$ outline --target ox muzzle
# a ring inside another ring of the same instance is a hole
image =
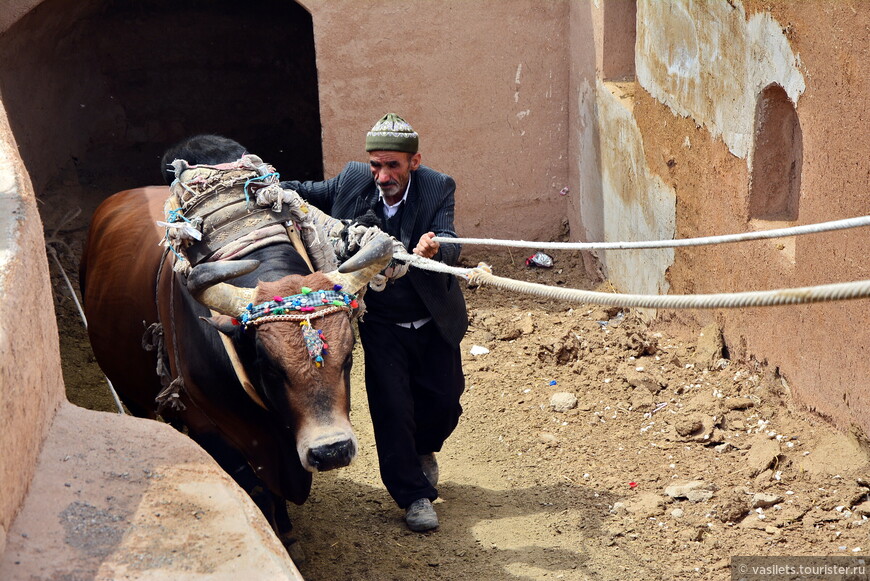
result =
[[[317,436],[311,439],[305,438],[299,441],[297,451],[303,467],[310,472],[326,471],[347,466],[352,462],[356,455],[358,447],[357,440],[352,431],[343,431]]]

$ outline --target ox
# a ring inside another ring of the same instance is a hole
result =
[[[171,269],[173,256],[158,245],[165,233],[155,222],[164,218],[163,205],[169,194],[169,187],[149,187],[121,192],[106,199],[93,215],[80,267],[80,282],[91,344],[98,363],[133,414],[153,419],[159,415],[199,443],[251,495],[286,545],[293,540],[287,536],[291,526],[283,499],[302,504],[310,492],[312,472],[347,466],[358,448],[349,420],[349,377],[354,339],[349,309],[338,308],[312,321],[328,343],[328,353],[318,366],[309,356],[299,322],[278,320],[245,327],[233,319],[249,303],[255,304],[304,292],[331,289],[338,283],[346,293],[359,292],[390,259],[391,242],[383,234],[334,272],[313,274],[291,244],[280,243],[255,250],[243,260],[201,263],[185,279]],[[171,377],[184,379],[175,405],[158,411],[154,398],[165,388],[154,369],[159,365],[171,370]],[[147,325],[161,321],[163,349],[144,351],[142,337]],[[220,336],[228,337],[250,382],[247,393]]]

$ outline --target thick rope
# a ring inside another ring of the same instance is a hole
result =
[[[734,308],[791,305],[864,298],[870,297],[870,280],[859,281],[798,288],[703,295],[646,295],[614,294],[555,287],[498,277],[482,270],[473,272],[469,278],[469,284],[489,284],[499,288],[532,294],[554,299],[611,306],[662,309],[703,309]]]
[[[490,285],[498,288],[560,300],[609,306],[663,309],[701,309],[734,308],[803,304],[819,302],[857,299],[870,297],[870,280],[858,281],[799,288],[702,295],[637,295],[599,292],[550,286],[491,275],[488,267],[466,268],[453,267],[415,255],[404,253],[395,253],[394,258],[407,262],[413,266],[421,269],[452,274],[465,278],[472,285]]]
[[[437,236],[432,239],[440,243],[501,246],[524,248],[570,250],[612,250],[669,248],[707,245],[783,237],[832,231],[870,225],[870,215],[853,218],[794,227],[706,237],[670,240],[622,242],[594,242],[582,243],[541,242],[517,240],[505,240],[474,238],[457,238]]]
[[[393,258],[424,270],[452,274],[467,279],[469,275],[474,269],[449,266],[443,263],[405,252],[397,251],[393,253]]]

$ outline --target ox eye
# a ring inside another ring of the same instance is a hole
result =
[[[285,382],[285,375],[281,369],[269,364],[259,366],[261,379],[263,386],[283,385]]]

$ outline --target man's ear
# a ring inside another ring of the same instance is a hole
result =
[[[204,321],[215,328],[222,333],[230,337],[237,333],[240,328],[239,323],[234,318],[221,314],[217,314],[211,317],[199,317]]]
[[[421,164],[421,155],[418,151],[418,153],[413,154],[409,161],[409,166],[411,171],[417,170]]]

